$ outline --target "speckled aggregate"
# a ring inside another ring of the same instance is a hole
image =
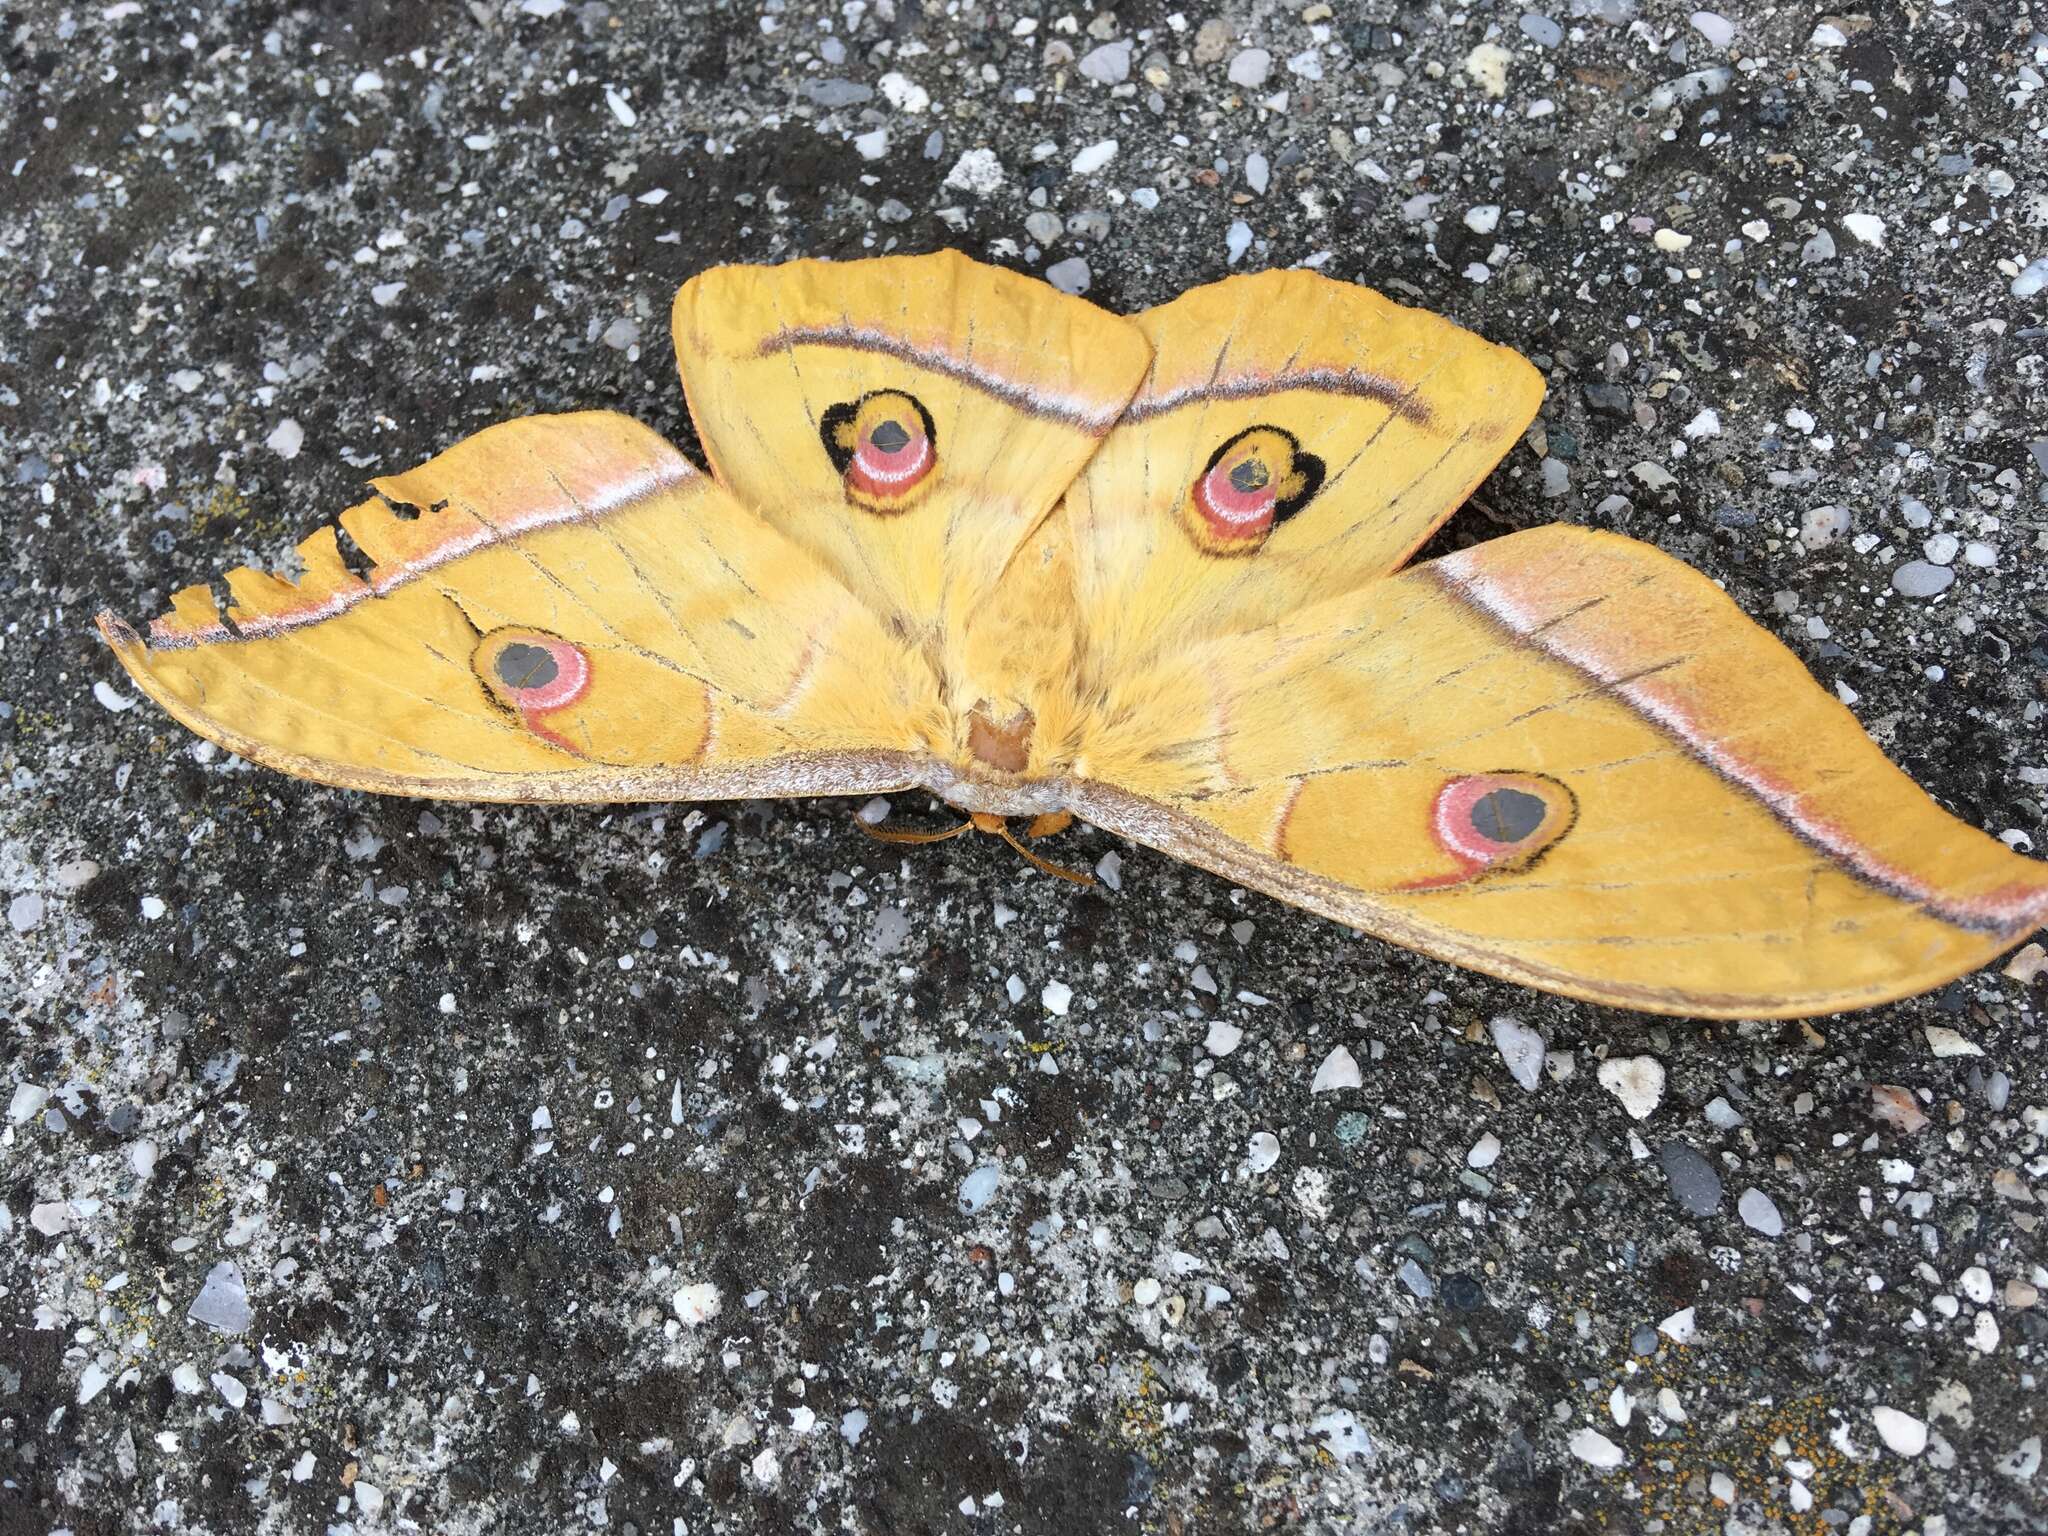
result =
[[[1695,562],[1798,652],[1945,805],[2020,847],[2048,848],[2048,184],[2048,18],[2035,3],[1804,9],[1578,0],[1541,9],[1241,4],[1226,11],[896,3],[20,4],[0,18],[4,650],[0,648],[0,965],[8,1024],[0,1166],[0,1525],[39,1532],[1552,1531],[2024,1533],[2040,1529],[2048,1115],[2039,954],[1914,1002],[1816,1025],[1687,1025],[1548,1000],[1389,949],[1084,829],[1048,851],[1101,877],[1093,892],[1034,875],[992,838],[883,851],[836,801],[557,811],[375,800],[251,771],[137,706],[85,621],[103,603],[146,617],[174,586],[246,560],[272,564],[362,486],[506,415],[592,406],[628,410],[693,450],[663,322],[674,286],[709,262],[957,246],[1129,310],[1235,271],[1304,262],[1439,310],[1533,357],[1551,386],[1541,420],[1432,550],[1558,519],[1625,531]]]

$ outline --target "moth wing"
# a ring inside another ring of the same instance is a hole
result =
[[[484,429],[411,471],[372,481],[378,495],[343,512],[339,524],[369,564],[352,566],[331,526],[302,542],[296,580],[244,568],[227,573],[225,609],[207,585],[183,589],[144,635],[106,613],[99,627],[136,683],[188,728],[252,761],[319,781],[377,792],[494,800],[618,800],[866,792],[914,780],[932,707],[927,672],[816,560],[746,510],[654,433],[623,415],[582,413],[525,418]]]
[[[1130,668],[1208,634],[1255,627],[1395,570],[1476,487],[1526,428],[1543,396],[1542,379],[1523,358],[1429,312],[1398,304],[1371,290],[1299,269],[1233,276],[1133,317],[1154,356],[1122,419],[1073,485],[1064,506],[1087,648],[1105,667]]]
[[[917,638],[957,636],[1119,416],[1144,370],[1150,348],[1132,323],[1028,278],[943,252],[926,256],[714,268],[686,281],[674,301],[674,340],[691,415],[713,472],[741,501],[819,560],[888,623]]]
[[[2048,920],[2048,870],[1950,816],[1884,757],[1846,710],[1704,576],[1642,544],[1560,526],[1510,535],[1324,602],[1263,630],[1214,639],[1124,683],[1105,713],[1129,723],[1083,752],[1075,808],[1086,819],[1283,899],[1444,959],[1546,990],[1626,1008],[1706,1016],[1794,1016],[1861,1007],[1925,990],[1985,963]]]

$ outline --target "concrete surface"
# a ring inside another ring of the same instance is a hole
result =
[[[2021,1533],[2043,1529],[2044,985],[1988,971],[1921,1001],[1807,1027],[1661,1022],[1544,999],[1387,948],[1089,831],[1059,849],[1117,877],[1092,894],[1037,876],[988,838],[883,856],[832,802],[605,810],[484,809],[372,799],[291,782],[213,754],[133,696],[87,624],[101,603],[146,617],[172,587],[246,560],[271,564],[379,469],[403,468],[486,423],[536,409],[623,408],[691,445],[664,325],[673,287],[707,263],[954,245],[1136,308],[1230,271],[1307,261],[1443,311],[1535,357],[1551,383],[1542,422],[1436,547],[1557,519],[1629,531],[1702,566],[1799,652],[1905,766],[1963,818],[2025,846],[2044,831],[2048,414],[2048,13],[2029,0],[1870,8],[1568,0],[1536,10],[1366,4],[1064,10],[1013,4],[15,3],[0,9],[0,504],[4,1135],[0,1142],[0,1529],[9,1532],[1504,1531]],[[1602,1057],[1659,1064],[1663,1091],[1640,1123],[1596,1079]],[[1315,1076],[1341,1047],[1360,1085],[1311,1093]]]

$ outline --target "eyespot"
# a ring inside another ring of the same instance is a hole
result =
[[[532,717],[560,710],[582,698],[589,686],[591,674],[589,659],[579,646],[544,632],[507,628],[493,631],[479,642],[472,666],[496,699],[531,723]]]
[[[906,509],[937,466],[936,436],[930,415],[913,395],[887,389],[827,408],[819,422],[824,446],[852,502],[876,513],[893,513]]]
[[[1430,813],[1435,841],[1466,867],[1467,875],[1525,866],[1568,831],[1576,818],[1576,800],[1562,783],[1545,775],[1500,772],[1453,778],[1438,793]]]
[[[1180,520],[1198,547],[1214,555],[1248,554],[1258,549],[1277,526],[1301,510],[1321,488],[1326,468],[1319,458],[1303,450],[1293,434],[1274,426],[1253,426],[1226,441],[1214,451],[1182,502]]]

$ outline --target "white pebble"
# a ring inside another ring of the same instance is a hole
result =
[[[289,460],[297,456],[303,446],[304,434],[302,426],[293,418],[288,417],[283,419],[266,439],[266,446],[279,457]]]
[[[1249,1139],[1247,1154],[1247,1169],[1254,1176],[1262,1175],[1276,1165],[1281,1155],[1280,1143],[1275,1135],[1269,1132],[1262,1131],[1253,1134]]]
[[[1466,1161],[1469,1167],[1479,1169],[1491,1167],[1497,1160],[1501,1151],[1501,1143],[1493,1133],[1487,1132],[1468,1151]]]
[[[1243,1031],[1240,1027],[1222,1020],[1216,1020],[1211,1023],[1205,1039],[1205,1048],[1209,1054],[1219,1057],[1228,1056],[1237,1049],[1243,1038]]]
[[[1003,184],[1004,174],[1000,161],[992,149],[978,148],[964,152],[957,160],[945,179],[946,187],[982,195],[991,193]],[[886,93],[886,76],[882,83]]]
[[[1843,227],[1861,243],[1877,247],[1883,247],[1886,227],[1881,217],[1867,213],[1859,212],[1845,215],[1842,220]]]
[[[1889,1406],[1879,1405],[1872,1410],[1872,1419],[1884,1444],[1896,1454],[1907,1457],[1917,1457],[1927,1446],[1928,1428],[1922,1420]]]
[[[1077,256],[1065,259],[1050,266],[1046,272],[1046,280],[1060,292],[1076,295],[1083,293],[1092,285],[1092,272],[1086,260]]]
[[[1073,158],[1070,168],[1073,174],[1083,176],[1092,174],[1108,165],[1116,156],[1119,146],[1118,140],[1109,139],[1097,142],[1084,148]]]
[[[1541,1036],[1513,1016],[1494,1017],[1490,1025],[1492,1037],[1503,1060],[1515,1081],[1526,1091],[1534,1092],[1539,1084],[1545,1059],[1545,1046]]]
[[[637,124],[637,113],[624,96],[615,88],[607,86],[604,92],[607,105],[615,118],[622,126],[630,128]]]
[[[1980,1056],[1984,1054],[1981,1048],[1954,1030],[1943,1026],[1923,1026],[1923,1032],[1932,1053],[1937,1059],[1964,1056]]]
[[[1466,226],[1476,233],[1484,235],[1493,233],[1499,223],[1502,211],[1501,206],[1496,204],[1475,205],[1467,211],[1463,218]]]
[[[1339,1045],[1326,1056],[1317,1071],[1311,1085],[1311,1094],[1358,1088],[1362,1085],[1362,1076],[1356,1060],[1346,1047]]]
[[[1776,1237],[1783,1233],[1784,1223],[1775,1203],[1761,1190],[1752,1187],[1745,1190],[1739,1198],[1737,1209],[1740,1217],[1746,1225],[1765,1236]]]
[[[1042,990],[1041,997],[1042,1004],[1047,1011],[1059,1016],[1067,1016],[1073,997],[1073,990],[1065,983],[1056,980],[1047,983]]]
[[[1226,250],[1229,263],[1233,265],[1243,257],[1250,247],[1253,237],[1249,224],[1240,219],[1232,222],[1226,233]]]
[[[1690,1343],[1696,1336],[1696,1308],[1687,1307],[1669,1316],[1658,1325],[1658,1330],[1679,1345]]]
[[[679,1318],[687,1327],[698,1328],[719,1316],[722,1309],[722,1298],[717,1286],[707,1282],[684,1286],[674,1294],[673,1304]]]
[[[1251,48],[1240,51],[1232,60],[1228,68],[1228,78],[1233,85],[1254,89],[1264,86],[1270,73],[1272,57],[1268,50],[1261,48]]]
[[[965,1177],[959,1187],[957,1199],[958,1208],[962,1214],[973,1215],[985,1208],[994,1197],[1000,1182],[1000,1169],[992,1164],[977,1167]]]
[[[1573,1434],[1569,1442],[1569,1448],[1574,1456],[1593,1467],[1604,1470],[1620,1467],[1624,1458],[1620,1447],[1596,1430],[1589,1428],[1581,1428]]]
[[[1660,1062],[1649,1056],[1611,1059],[1601,1064],[1597,1075],[1600,1085],[1616,1098],[1631,1118],[1638,1121],[1646,1119],[1657,1107],[1663,1095],[1665,1084],[1665,1072]]]
[[[43,918],[45,905],[43,896],[39,892],[29,891],[17,894],[10,901],[8,909],[9,924],[16,932],[27,933],[36,927]]]
[[[1506,94],[1508,68],[1513,56],[1504,48],[1494,43],[1481,43],[1467,55],[1462,66],[1465,73],[1490,98],[1499,99]]]
[[[1695,11],[1690,18],[1691,24],[1712,47],[1718,50],[1726,50],[1732,41],[1735,31],[1734,25],[1725,18],[1715,13],[1706,11]]]

